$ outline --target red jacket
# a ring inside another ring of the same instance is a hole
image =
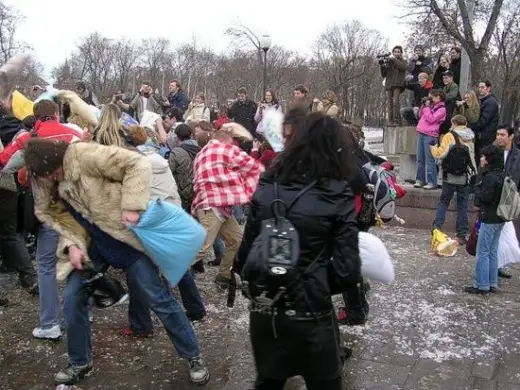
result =
[[[216,130],[220,130],[223,124],[230,123],[230,120],[228,116],[226,115],[222,115],[224,116],[220,116],[214,121],[213,122],[213,126],[214,126]]]
[[[48,120],[43,122],[37,121],[34,127],[37,137],[41,138],[62,140],[69,143],[82,140],[84,136],[83,134],[54,120]],[[5,166],[11,157],[18,151],[24,149],[27,143],[32,137],[31,133],[28,130],[21,133],[8,145],[4,149],[0,154],[0,166]]]

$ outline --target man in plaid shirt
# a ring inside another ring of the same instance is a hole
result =
[[[192,204],[192,212],[207,231],[206,241],[196,257],[196,261],[203,261],[218,235],[222,237],[226,244],[226,251],[222,259],[219,272],[215,280],[216,284],[225,289],[229,285],[233,260],[242,238],[242,230],[236,220],[232,215],[231,206],[246,204],[250,202],[257,185],[260,175],[264,170],[263,165],[233,144],[232,130],[224,129],[215,133],[214,137],[197,155],[193,162],[194,176],[194,187],[195,197]]]

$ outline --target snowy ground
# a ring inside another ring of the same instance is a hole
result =
[[[461,251],[454,258],[439,258],[430,254],[428,231],[399,228],[375,230],[386,244],[393,258],[396,271],[396,283],[387,286],[373,283],[370,295],[370,320],[365,327],[341,327],[343,341],[353,347],[354,354],[344,367],[344,381],[346,390],[391,389],[520,390],[520,268],[512,269],[513,280],[501,281],[501,291],[488,297],[470,296],[461,291],[470,282],[475,260]],[[82,389],[188,389],[186,364],[173,353],[168,337],[158,324],[153,339],[129,340],[118,335],[118,328],[125,324],[126,307],[96,311],[94,324],[95,372],[83,385]],[[215,269],[210,270],[197,280],[204,297],[208,313],[207,321],[196,326],[202,348],[212,371],[212,379],[207,389],[250,390],[255,376],[248,338],[248,317],[245,300],[240,296],[234,309],[225,307],[225,294],[218,292],[212,284]],[[50,343],[31,340],[30,333],[37,320],[37,299],[28,297],[15,287],[11,295],[14,305],[0,313],[0,389],[42,390],[51,388],[53,374],[67,363],[63,343]],[[287,386],[287,390],[306,389],[296,378]]]

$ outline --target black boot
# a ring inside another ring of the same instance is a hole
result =
[[[194,264],[193,264],[191,268],[193,272],[198,273],[204,273],[205,271],[204,264],[202,260],[200,261],[199,261]]]

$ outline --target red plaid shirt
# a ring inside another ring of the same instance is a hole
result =
[[[249,203],[257,186],[260,175],[264,170],[263,165],[234,145],[222,143],[216,140],[211,140],[196,156],[193,163],[194,175],[194,185],[195,197],[192,204],[193,213],[198,209],[221,208]]]

